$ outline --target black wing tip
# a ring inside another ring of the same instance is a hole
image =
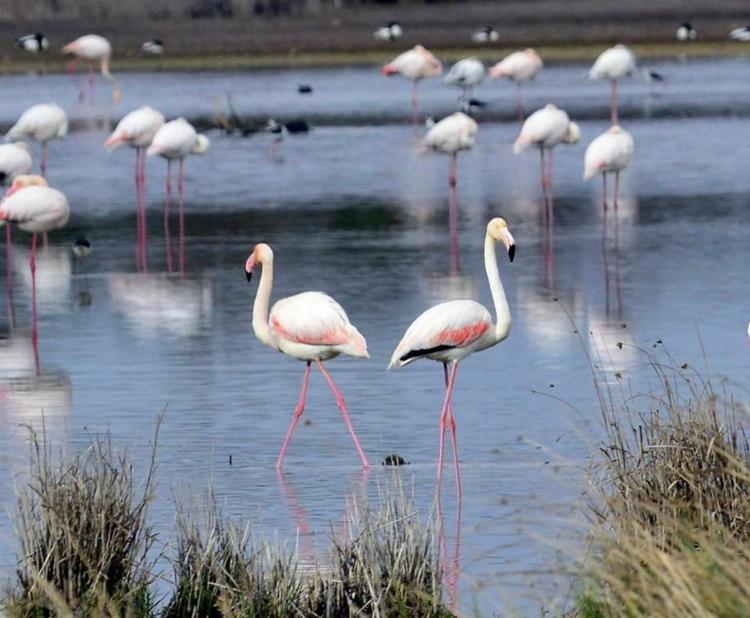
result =
[[[451,349],[457,346],[443,344],[430,348],[422,349],[410,350],[400,357],[399,361],[403,362],[420,357],[429,355],[434,353]]]

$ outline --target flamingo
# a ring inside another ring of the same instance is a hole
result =
[[[146,269],[146,210],[145,187],[145,149],[151,144],[154,137],[165,122],[164,116],[157,110],[148,106],[144,106],[129,113],[121,119],[115,129],[105,142],[105,148],[112,150],[122,144],[127,144],[136,149],[135,174],[135,180],[137,200],[137,238],[140,267],[144,270]]]
[[[542,188],[545,205],[545,218],[550,225],[552,221],[552,156],[554,147],[561,143],[570,144],[578,143],[580,136],[580,130],[577,123],[570,121],[567,113],[552,104],[548,104],[543,108],[532,113],[522,126],[521,131],[514,144],[513,148],[514,154],[519,154],[531,146],[539,147],[540,155]],[[549,152],[548,162],[545,166],[545,151]]]
[[[619,188],[619,175],[631,162],[634,152],[634,142],[632,136],[618,125],[613,125],[605,132],[594,139],[588,146],[585,153],[585,161],[584,180],[588,180],[598,173],[602,173],[603,185],[603,207],[605,214],[607,210],[607,200],[606,173],[615,172],[615,182],[613,203],[616,210],[618,205],[617,200]]]
[[[425,311],[411,324],[394,351],[388,369],[400,368],[424,357],[443,363],[446,391],[439,424],[440,433],[437,478],[439,486],[442,474],[445,428],[450,429],[453,448],[458,492],[461,493],[458,452],[455,422],[451,408],[451,399],[459,362],[474,352],[485,350],[506,339],[509,335],[511,324],[511,314],[497,266],[495,242],[504,242],[511,263],[515,255],[515,242],[504,219],[496,217],[487,224],[484,246],[485,267],[496,313],[496,324],[492,323],[490,312],[481,304],[472,300],[455,300],[438,304]]]
[[[588,73],[588,80],[610,80],[612,85],[611,96],[611,124],[618,125],[618,84],[621,79],[632,74],[636,69],[636,62],[635,57],[631,50],[622,44],[618,44],[601,53]]]
[[[512,53],[496,64],[491,68],[489,72],[491,79],[506,78],[516,83],[517,89],[517,106],[519,121],[523,122],[525,116],[522,92],[522,84],[527,81],[533,80],[543,68],[543,61],[536,51],[530,48],[521,51],[517,51]]]
[[[110,42],[102,36],[90,34],[78,38],[62,48],[62,53],[75,56],[67,67],[75,82],[75,70],[78,63],[83,60],[88,64],[88,88],[89,100],[93,101],[93,72],[95,64],[99,63],[101,74],[112,86],[112,101],[116,103],[121,99],[121,92],[117,81],[110,72],[109,66],[112,50]],[[79,100],[83,101],[85,97],[84,89],[80,87]]]
[[[4,144],[0,145],[0,184],[4,184],[8,181],[12,182],[16,176],[23,174],[29,174],[32,170],[33,161],[29,147],[23,142],[16,142],[14,143]],[[9,293],[12,287],[12,271],[11,267],[12,251],[12,226],[6,225],[6,234],[7,282]]]
[[[20,49],[27,52],[36,54],[47,50],[49,46],[49,42],[46,36],[41,33],[33,33],[35,34],[30,34],[19,37],[15,42],[16,46]]]
[[[207,137],[197,133],[194,127],[183,118],[178,118],[163,125],[156,133],[147,151],[148,156],[158,155],[167,160],[166,194],[165,201],[164,221],[167,246],[167,255],[168,271],[172,269],[171,244],[169,236],[169,210],[171,194],[171,163],[174,159],[179,161],[178,182],[179,221],[180,245],[180,270],[184,272],[185,261],[184,247],[184,158],[191,154],[204,154],[209,147],[210,143]]]
[[[457,87],[462,89],[462,104],[467,105],[471,97],[474,88],[483,80],[485,73],[485,68],[482,62],[474,57],[463,59],[454,64],[444,78],[444,83]]]
[[[442,64],[434,55],[421,45],[417,45],[412,49],[402,53],[382,68],[381,73],[387,76],[398,74],[412,81],[412,118],[415,128],[418,123],[418,93],[417,89],[419,81],[428,77],[438,77],[442,72]]]
[[[273,252],[270,246],[262,243],[255,246],[245,265],[246,278],[250,281],[254,269],[259,263],[262,267],[261,277],[252,312],[252,327],[257,338],[269,347],[306,363],[300,397],[276,463],[277,470],[282,468],[284,457],[294,430],[303,412],[312,361],[316,363],[331,389],[364,468],[368,468],[369,464],[352,425],[344,398],[322,362],[342,354],[369,359],[366,340],[350,322],[346,313],[336,300],[324,293],[308,291],[278,300],[271,309],[270,314],[268,309],[273,280]]]
[[[683,42],[687,42],[695,40],[697,37],[697,32],[690,22],[683,22],[680,26],[676,31],[676,37],[678,41]]]
[[[34,105],[25,111],[5,136],[5,142],[12,142],[25,139],[32,139],[41,143],[40,158],[40,170],[42,176],[46,176],[47,152],[47,144],[51,139],[63,138],[67,135],[68,121],[65,111],[57,105],[52,103]]]

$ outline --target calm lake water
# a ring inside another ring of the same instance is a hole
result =
[[[745,256],[750,228],[750,140],[747,59],[653,63],[668,78],[662,90],[633,79],[622,85],[624,124],[636,141],[636,158],[624,176],[615,240],[613,216],[603,252],[600,183],[581,180],[585,145],[607,127],[608,85],[584,83],[585,65],[549,66],[526,92],[529,110],[553,100],[581,122],[582,142],[555,152],[554,265],[545,255],[537,154],[513,155],[515,91],[506,84],[483,84],[476,96],[488,102],[475,149],[459,156],[458,191],[461,273],[449,274],[447,157],[418,153],[409,125],[409,85],[365,69],[232,73],[127,74],[121,77],[125,101],[105,114],[113,121],[140,104],[151,103],[170,117],[210,118],[231,93],[239,112],[258,118],[304,116],[314,130],[274,145],[266,134],[245,138],[211,132],[211,151],[186,163],[186,271],[167,273],[161,217],[165,166],[159,159],[148,162],[149,240],[148,273],[136,269],[133,151],[103,152],[107,128],[101,109],[78,105],[72,83],[63,76],[0,77],[0,124],[10,124],[25,107],[50,99],[69,109],[75,131],[50,147],[49,182],[67,193],[73,213],[69,228],[55,235],[38,259],[41,375],[36,375],[30,337],[28,238],[16,233],[12,311],[4,301],[0,321],[0,503],[9,511],[28,451],[21,423],[44,424],[51,443],[69,453],[85,448],[91,436],[108,432],[145,468],[158,412],[167,406],[158,452],[158,496],[151,516],[166,543],[173,528],[174,496],[199,495],[211,483],[225,512],[253,523],[257,535],[282,539],[310,560],[327,546],[332,524],[342,521],[351,495],[367,494],[374,502],[391,475],[401,475],[425,518],[432,510],[442,378],[441,366],[423,361],[396,372],[385,372],[390,354],[411,320],[437,300],[471,296],[492,307],[482,261],[484,227],[491,216],[505,216],[519,246],[513,265],[500,253],[499,265],[515,322],[508,341],[461,364],[454,397],[464,489],[460,526],[458,607],[488,615],[513,607],[523,615],[538,615],[540,601],[554,608],[571,596],[570,582],[554,573],[584,528],[578,509],[585,486],[582,471],[596,443],[598,415],[587,354],[597,359],[601,378],[614,383],[616,371],[636,390],[645,385],[644,360],[635,349],[662,340],[677,361],[703,366],[702,342],[712,372],[730,377],[741,396],[750,385],[750,354],[746,334],[750,288]],[[394,471],[377,465],[364,475],[329,390],[314,370],[305,417],[294,437],[281,479],[273,466],[297,398],[304,365],[267,349],[251,334],[250,310],[258,282],[247,285],[242,267],[255,242],[266,241],[276,250],[274,299],[310,288],[333,294],[368,340],[371,360],[339,358],[327,365],[346,396],[356,430],[373,464],[396,452],[412,464]],[[456,558],[457,505],[450,467],[446,469],[442,502],[450,559]],[[423,112],[439,116],[452,110],[458,93],[428,81],[422,90]],[[0,516],[0,571],[12,576],[14,543],[10,519]],[[95,249],[78,272],[69,245],[79,233],[89,237]],[[297,83],[313,84],[313,96],[297,96]],[[3,298],[7,298],[4,254],[0,259]]]

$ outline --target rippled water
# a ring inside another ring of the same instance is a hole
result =
[[[14,479],[27,455],[21,423],[44,424],[52,443],[72,453],[106,430],[144,466],[158,410],[167,407],[159,448],[159,488],[153,518],[166,539],[172,527],[173,495],[202,491],[210,481],[227,512],[253,522],[259,533],[294,541],[301,531],[301,552],[312,555],[326,546],[331,524],[342,520],[350,495],[365,492],[373,498],[391,473],[405,478],[425,515],[431,511],[443,375],[438,364],[422,362],[393,373],[384,371],[391,352],[412,319],[436,300],[472,296],[492,306],[481,260],[484,228],[490,216],[504,215],[519,245],[515,262],[499,261],[514,320],[509,340],[462,363],[454,397],[464,489],[460,536],[459,606],[489,614],[513,604],[526,614],[538,614],[538,597],[569,595],[569,583],[552,575],[561,547],[582,526],[575,512],[584,484],[579,470],[595,444],[597,413],[586,352],[599,357],[605,379],[641,382],[643,360],[633,348],[662,340],[677,360],[702,365],[701,340],[713,371],[730,376],[743,391],[748,385],[746,246],[750,227],[746,87],[749,68],[744,60],[659,63],[668,80],[663,94],[633,80],[622,86],[626,124],[636,140],[636,159],[624,178],[616,247],[612,219],[604,253],[599,183],[581,181],[584,145],[606,127],[608,87],[582,83],[583,65],[552,66],[527,92],[529,108],[555,99],[581,121],[582,142],[556,153],[554,264],[544,258],[537,156],[511,154],[517,123],[483,122],[475,149],[459,157],[458,189],[461,275],[449,275],[446,157],[419,154],[408,125],[409,86],[365,69],[213,74],[123,75],[126,99],[113,118],[144,102],[155,104],[169,116],[212,117],[215,98],[232,91],[239,110],[257,117],[303,115],[317,124],[311,133],[275,144],[264,134],[245,139],[213,132],[211,151],[186,163],[186,273],[167,273],[161,215],[165,164],[149,161],[149,273],[137,273],[134,246],[133,151],[102,152],[106,130],[93,110],[76,104],[72,84],[60,76],[1,78],[0,124],[39,100],[55,100],[69,109],[78,130],[50,148],[49,179],[69,196],[74,217],[38,258],[41,375],[36,376],[30,337],[28,241],[15,234],[13,308],[0,312],[0,503],[12,508]],[[305,289],[323,289],[338,299],[369,342],[371,360],[336,358],[328,367],[346,396],[356,430],[373,464],[391,452],[401,454],[411,466],[364,473],[322,376],[313,372],[308,405],[287,457],[286,474],[277,478],[273,465],[298,395],[303,365],[263,347],[250,332],[250,306],[258,284],[245,282],[243,263],[258,241],[270,242],[276,253],[274,299]],[[497,117],[514,117],[515,92],[497,84],[479,89]],[[428,114],[448,111],[457,93],[425,82],[422,107]],[[452,552],[456,552],[456,502],[448,467],[442,504]],[[9,519],[0,518],[0,565],[11,575],[13,542]],[[90,237],[95,250],[80,270],[68,246],[78,233]],[[314,84],[312,97],[296,96],[296,83]]]

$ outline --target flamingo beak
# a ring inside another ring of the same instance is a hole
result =
[[[516,248],[515,240],[509,230],[505,229],[502,234],[501,238],[506,247],[509,257],[510,262],[513,262],[515,256]]]
[[[252,278],[252,273],[255,266],[255,261],[254,256],[250,256],[246,262],[245,269],[246,279],[249,283]]]
[[[516,250],[516,246],[517,245],[513,244],[509,246],[508,253],[510,262],[513,262]]]

